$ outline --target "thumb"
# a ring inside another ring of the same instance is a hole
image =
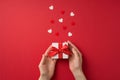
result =
[[[72,50],[74,56],[79,56],[79,54],[76,50],[75,48],[70,49]]]
[[[43,53],[42,58],[40,64],[45,64],[46,62],[46,58],[47,58]]]

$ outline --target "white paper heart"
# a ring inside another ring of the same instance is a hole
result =
[[[50,8],[48,9],[53,10],[54,8],[54,6],[52,5],[48,7]]]
[[[68,37],[71,37],[72,36],[72,32],[68,32]]]
[[[70,12],[70,16],[75,16],[75,13],[74,12]]]
[[[48,33],[52,34],[50,33],[52,33],[52,29],[48,29]]]
[[[63,18],[60,18],[59,21],[61,24],[63,22]]]

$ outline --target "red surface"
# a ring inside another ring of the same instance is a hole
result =
[[[62,42],[63,41],[70,40],[75,43],[78,47],[83,53],[83,68],[88,80],[120,80],[120,56],[120,4],[119,0],[100,0],[96,1],[78,0],[22,0],[0,0],[0,80],[37,80],[39,76],[39,74],[38,65],[41,58],[41,56],[50,44],[54,41]],[[67,60],[59,60],[56,66],[55,76],[54,74],[53,80],[74,80],[74,79],[71,72],[69,71],[68,62]],[[47,30],[51,25],[50,20],[55,20],[54,25],[59,26],[61,25],[57,22],[57,20],[60,16],[64,16],[67,21],[64,26],[68,26],[66,30],[57,27],[53,27],[54,32],[50,36],[47,32]],[[69,16],[70,15],[68,15],[71,10],[73,10],[76,14],[74,18],[68,20]],[[56,9],[52,12],[48,10],[49,5],[51,5],[51,4],[55,5]],[[73,36],[71,38],[67,37],[67,31],[71,31],[73,32]],[[73,26],[72,27],[70,23],[73,21],[71,20],[75,21],[75,25]],[[55,32],[59,32],[59,36],[55,36]],[[64,15],[61,15],[61,11],[64,11],[65,9],[65,11]]]

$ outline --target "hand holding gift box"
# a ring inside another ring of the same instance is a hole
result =
[[[69,50],[68,43],[66,42],[62,43],[52,43],[52,48],[48,55],[53,59],[68,59],[71,54],[71,51]]]

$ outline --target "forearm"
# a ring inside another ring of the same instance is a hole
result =
[[[74,71],[73,73],[75,80],[87,80],[83,72],[84,71],[78,70]]]

